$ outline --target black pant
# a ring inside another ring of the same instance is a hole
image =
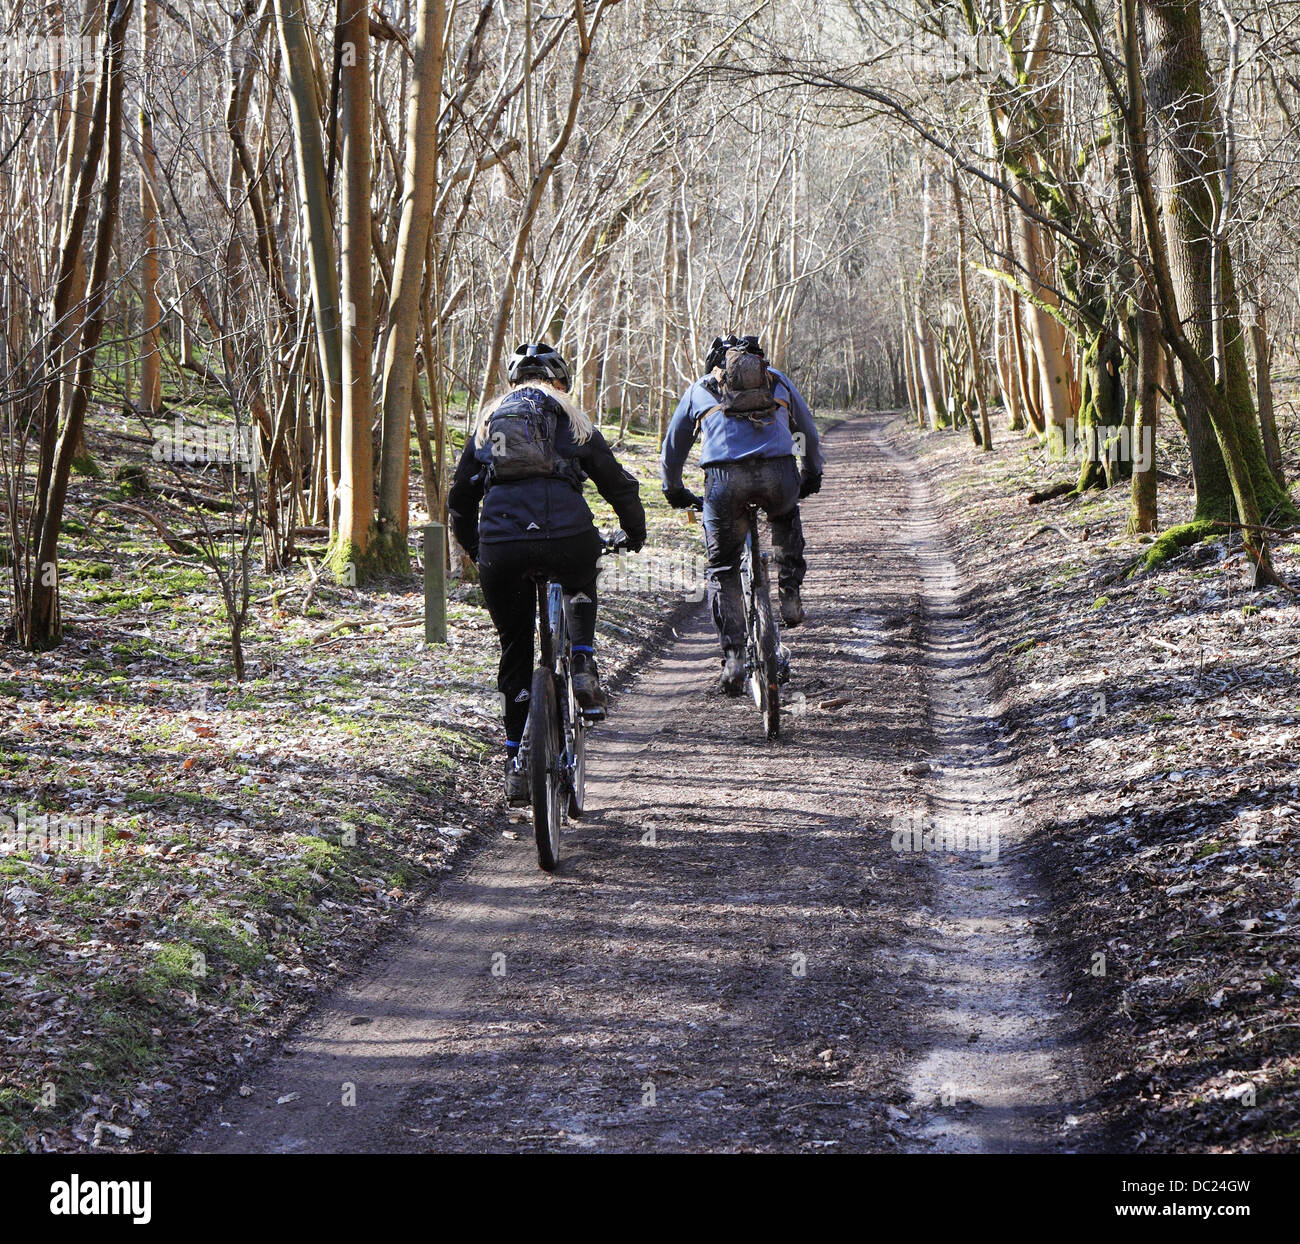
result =
[[[755,505],[769,515],[779,586],[787,590],[800,587],[806,574],[805,546],[798,506],[800,474],[794,457],[754,458],[705,468],[705,500],[703,520],[707,555],[706,580],[712,616],[723,647],[744,648],[746,623],[740,579],[740,556],[749,531],[748,508]]]
[[[572,645],[592,647],[595,638],[598,565],[602,543],[594,526],[581,534],[566,537],[481,544],[477,563],[485,601],[502,646],[497,685],[504,698],[503,711],[507,741],[518,744],[522,738],[534,665],[534,643],[537,584],[529,575],[538,571],[559,582],[566,595],[567,621]],[[588,599],[575,601],[567,598],[574,595]]]

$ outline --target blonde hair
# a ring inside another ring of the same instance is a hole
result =
[[[594,430],[593,422],[578,405],[571,395],[548,380],[538,379],[528,379],[517,383],[487,403],[480,412],[475,431],[475,442],[481,445],[486,440],[488,422],[493,414],[507,397],[523,388],[545,388],[546,396],[554,400],[564,411],[569,419],[574,440],[580,444],[589,440]]]

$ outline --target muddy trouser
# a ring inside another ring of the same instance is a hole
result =
[[[568,602],[568,626],[572,646],[590,650],[594,643],[597,608],[597,580],[602,539],[594,527],[577,535],[550,539],[524,540],[481,544],[477,563],[485,602],[502,646],[497,685],[504,698],[504,721],[507,742],[520,743],[526,718],[534,664],[537,583],[528,575],[536,570],[559,582],[568,597],[580,597]]]
[[[805,574],[804,541],[798,506],[800,475],[794,456],[774,458],[751,458],[732,463],[712,465],[705,469],[704,523],[707,555],[706,579],[712,617],[723,647],[744,648],[746,623],[740,576],[741,553],[748,535],[748,508],[755,505],[769,515],[779,586],[785,590],[801,587]]]

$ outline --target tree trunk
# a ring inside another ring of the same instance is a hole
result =
[[[369,550],[374,531],[371,356],[373,337],[371,268],[372,260],[369,18],[366,0],[338,0],[338,30],[341,41],[340,86],[342,146],[341,233],[343,330],[342,389],[338,531],[329,558],[337,579],[357,584],[371,578],[375,570]]]
[[[978,346],[970,302],[966,272],[967,254],[965,219],[960,187],[954,168],[950,180],[958,241],[958,255],[957,264],[960,301],[969,354],[970,373],[980,419],[980,433],[979,442],[985,451],[992,451],[990,420]]]
[[[1060,306],[1051,271],[1050,237],[1028,213],[1016,209],[1014,231],[1024,284],[1032,298],[1023,309],[1024,326],[1031,341],[1037,384],[1037,404],[1043,432],[1049,451],[1058,455],[1069,450],[1075,410],[1074,396],[1064,328],[1051,312]],[[1050,0],[1039,8],[1038,22],[1032,33],[1032,45],[1024,50],[1023,77],[1027,85],[1042,79],[1054,21],[1054,11]],[[1028,174],[1038,167],[1038,157],[1026,141],[1015,117],[1009,117],[1004,147],[1012,162]],[[1016,175],[1013,167],[1011,182],[1020,197],[1031,204],[1037,201],[1033,188]],[[1050,105],[1045,99],[1040,105],[1046,111]],[[1048,88],[1047,95],[1051,99],[1055,88]]]
[[[34,518],[38,537],[36,573],[32,581],[23,642],[31,649],[53,648],[61,639],[57,558],[58,542],[69,476],[88,404],[95,357],[106,314],[109,266],[120,203],[125,35],[132,7],[131,0],[105,0],[111,11],[102,73],[87,151],[78,182],[78,203],[69,217],[51,321],[56,334],[64,317],[92,184],[102,149],[106,152],[85,323],[82,328],[75,389],[64,426],[56,438],[54,434],[61,387],[57,370],[48,383]]]
[[[340,435],[342,370],[338,280],[331,214],[331,198],[327,182],[315,69],[316,61],[308,32],[303,0],[275,0],[276,23],[288,87],[293,127],[295,159],[309,267],[320,371],[323,385],[325,446],[331,527],[338,527],[337,489],[340,475]]]
[[[929,427],[935,430],[947,422],[946,408],[941,392],[941,378],[933,338],[921,311],[921,296],[926,287],[933,246],[933,203],[930,188],[930,171],[924,171],[922,177],[923,219],[920,265],[917,284],[917,295],[913,303],[913,317],[917,356]]]
[[[148,103],[148,93],[142,90],[139,121],[140,127],[140,167],[139,186],[143,250],[141,258],[141,370],[139,407],[152,415],[160,410],[162,402],[160,332],[161,311],[157,290],[159,275],[158,251],[157,206],[154,199],[155,156],[152,119]],[[158,31],[157,0],[141,0],[142,66],[147,79],[151,72]]]
[[[1133,460],[1131,530],[1136,533],[1153,532],[1157,526],[1157,476],[1155,460],[1155,444],[1159,418],[1161,349],[1158,337],[1159,318],[1151,307],[1147,291],[1140,290],[1136,309],[1138,358],[1137,375],[1138,400],[1136,421],[1133,430],[1132,456]]]
[[[96,80],[94,74],[78,63],[81,79],[73,95],[66,141],[64,166],[61,174],[63,215],[59,225],[64,228],[72,210],[79,172],[86,149],[95,99]],[[75,389],[76,360],[85,309],[83,303],[88,278],[81,250],[76,255],[72,287],[70,291],[66,343],[61,356],[63,381],[60,419],[66,422]],[[101,0],[86,0],[84,21],[81,30],[82,40],[95,38],[103,28],[105,6]],[[73,471],[93,476],[99,473],[87,449],[83,425],[79,430],[73,453]]]
[[[1198,273],[1188,263],[1189,254],[1213,245],[1208,214],[1197,225],[1180,190],[1197,189],[1212,194],[1218,183],[1208,168],[1196,170],[1204,180],[1190,188],[1186,178],[1169,186],[1170,210],[1162,223],[1147,152],[1146,105],[1148,90],[1144,88],[1136,18],[1137,0],[1122,0],[1125,71],[1128,99],[1123,115],[1135,195],[1141,212],[1149,262],[1148,273],[1165,338],[1184,370],[1183,402],[1200,404],[1214,427],[1229,488],[1214,494],[1198,490],[1196,527],[1208,534],[1213,524],[1230,516],[1232,504],[1241,521],[1243,543],[1254,564],[1253,582],[1276,582],[1260,522],[1261,508],[1257,485],[1271,491],[1277,510],[1291,518],[1296,510],[1267,469],[1246,387],[1247,410],[1242,412],[1240,386],[1232,380],[1233,350],[1228,350],[1225,387],[1218,386],[1206,361],[1213,358],[1213,343],[1205,341],[1209,322],[1192,315],[1193,342],[1179,314],[1188,314],[1178,287],[1194,307],[1208,309],[1207,271]],[[1196,0],[1144,0],[1152,62],[1149,76],[1151,101],[1163,110],[1165,141],[1176,143],[1176,151],[1203,159],[1213,151],[1213,142],[1204,111],[1213,99],[1200,38],[1200,16]],[[1234,327],[1238,317],[1230,270],[1224,274],[1225,304]],[[1242,447],[1253,432],[1261,471],[1257,474],[1251,463],[1252,452]],[[1181,251],[1176,270],[1170,253],[1175,246]],[[1239,334],[1235,350],[1245,368]]]
[[[1158,169],[1164,203],[1163,222],[1167,262],[1177,307],[1164,309],[1177,319],[1184,371],[1184,396],[1197,490],[1198,519],[1229,520],[1236,514],[1242,523],[1255,524],[1278,509],[1291,510],[1290,500],[1268,468],[1253,402],[1232,266],[1226,251],[1217,265],[1221,298],[1216,300],[1211,282],[1216,241],[1214,234],[1220,191],[1216,92],[1203,49],[1199,0],[1143,0],[1148,53],[1147,92],[1162,140],[1158,152]],[[1216,349],[1214,323],[1220,306],[1224,323],[1222,368],[1217,384],[1213,372]]]
[[[1265,309],[1261,306],[1250,329],[1256,376],[1256,390],[1262,439],[1269,468],[1280,485],[1285,485],[1285,471],[1282,459],[1273,398],[1271,376],[1272,348],[1268,334]]]
[[[1081,362],[1082,380],[1079,408],[1079,441],[1081,464],[1076,490],[1104,489],[1126,474],[1131,464],[1120,450],[1119,433],[1124,422],[1125,408],[1121,371],[1123,354],[1119,341],[1107,326],[1087,333]],[[1108,307],[1103,316],[1109,321],[1110,315]]]
[[[384,359],[382,399],[381,459],[378,504],[379,531],[395,570],[407,565],[407,547],[410,435],[416,348],[421,319],[419,304],[433,212],[438,150],[438,116],[441,94],[446,0],[420,0],[414,44],[414,62],[407,116],[407,140],[404,160],[402,208],[393,272],[393,284]],[[436,494],[436,481],[426,479],[426,489]]]

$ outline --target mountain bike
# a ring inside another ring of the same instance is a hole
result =
[[[778,623],[772,607],[768,570],[770,555],[762,546],[758,523],[757,506],[749,509],[749,533],[742,552],[740,572],[746,613],[745,679],[750,693],[761,713],[766,737],[776,739],[780,730],[780,687],[789,677],[788,655],[782,645]]]
[[[535,668],[530,691],[530,704],[521,750],[525,753],[520,762],[529,774],[536,844],[540,868],[552,873],[559,862],[561,827],[566,821],[580,819],[585,808],[585,733],[589,725],[605,718],[605,709],[583,709],[578,703],[571,683],[571,643],[562,587],[543,575],[536,575],[539,665]],[[620,530],[603,537],[602,555],[627,548],[627,534]]]

